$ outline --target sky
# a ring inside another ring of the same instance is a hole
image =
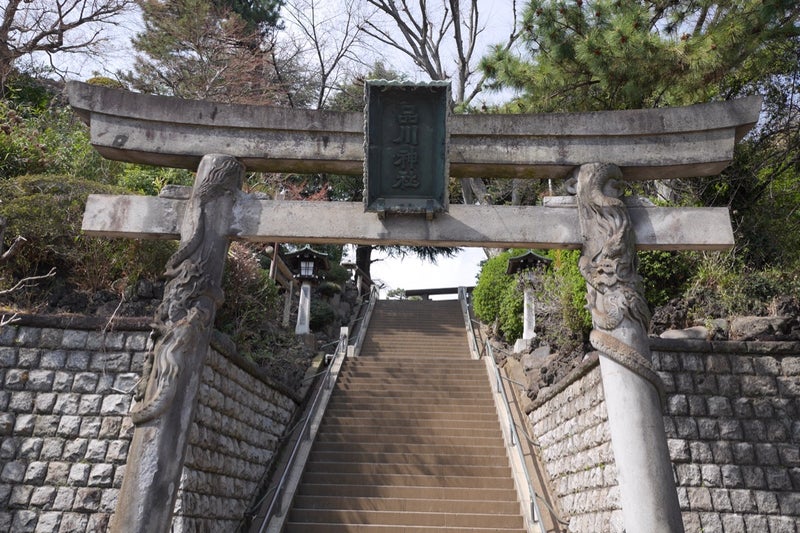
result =
[[[480,262],[487,258],[482,248],[464,248],[458,256],[453,258],[444,258],[437,260],[436,264],[421,260],[415,256],[408,256],[403,259],[386,259],[373,263],[371,267],[371,277],[382,285],[381,294],[383,298],[390,289],[415,289],[448,288],[463,286],[470,287],[475,286],[480,268]]]

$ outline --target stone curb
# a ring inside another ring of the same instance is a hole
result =
[[[18,313],[10,326],[24,326],[44,328],[52,328],[86,330],[95,330],[99,331],[105,328],[109,331],[146,331],[151,329],[149,317],[117,317],[111,318],[107,317],[65,314],[51,315],[37,315]]]
[[[563,378],[558,382],[546,388],[540,390],[539,394],[531,404],[533,411],[537,409],[567,388],[567,387],[587,374],[599,364],[599,352],[594,351],[586,354],[582,362]]]
[[[800,354],[800,342],[796,341],[721,341],[693,339],[667,339],[650,337],[650,344],[651,350],[656,351],[710,352],[719,354],[730,353],[767,354]]]

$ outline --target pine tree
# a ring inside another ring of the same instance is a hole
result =
[[[570,111],[635,108],[688,104],[727,96],[721,93],[738,77],[759,77],[774,64],[773,60],[799,33],[800,5],[794,0],[735,0],[682,2],[671,0],[628,1],[624,0],[532,0],[524,12],[522,35],[525,54],[518,55],[499,46],[481,65],[496,88],[510,88],[520,92],[513,106],[522,111]]]
[[[172,0],[168,3],[157,0],[140,0],[145,29],[133,39],[134,47],[138,52],[132,72],[126,73],[123,78],[129,86],[142,92],[225,102],[288,105],[292,95],[296,94],[296,65],[281,59],[278,49],[264,36],[265,27],[274,27],[273,19],[262,21],[256,30],[256,18],[245,19],[230,7],[243,3],[226,0]]]

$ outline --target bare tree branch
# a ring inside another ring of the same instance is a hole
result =
[[[479,38],[484,31],[486,23],[479,8],[479,0],[420,0],[412,7],[407,0],[366,0],[367,4],[375,8],[379,17],[368,17],[364,32],[379,43],[390,46],[408,57],[433,80],[453,79],[453,99],[455,105],[468,106],[482,90],[486,78],[482,75],[476,80]],[[516,0],[511,3],[515,19],[509,21],[513,28],[501,48],[510,49],[518,39],[516,15],[517,11]],[[455,71],[450,71],[448,53],[454,53]]]
[[[319,79],[319,86],[316,99],[316,108],[323,108],[330,93],[345,81],[348,67],[353,64],[364,64],[358,53],[362,46],[365,22],[365,14],[356,9],[355,0],[344,0],[339,9],[334,11],[318,0],[288,0],[284,8],[285,20],[296,33],[298,51],[313,57]]]
[[[9,289],[4,290],[0,290],[0,296],[6,295],[21,289],[37,285],[33,282],[54,277],[56,274],[56,270],[54,266],[48,273],[44,275],[34,276],[30,276],[22,279],[17,282],[14,286]]]
[[[89,52],[104,41],[103,34],[105,27],[116,25],[121,15],[135,5],[135,0],[24,0],[8,0],[5,8],[0,7],[0,80],[0,91],[2,90],[18,59],[37,53],[44,53],[50,55],[60,52]]]

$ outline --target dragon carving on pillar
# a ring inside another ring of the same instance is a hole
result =
[[[578,267],[587,283],[587,306],[591,313],[593,325],[590,340],[592,346],[606,356],[652,383],[658,392],[663,406],[665,395],[662,380],[652,369],[647,336],[650,313],[643,292],[642,281],[637,271],[638,265],[635,236],[627,207],[622,200],[621,171],[615,164],[593,163],[580,166],[567,186],[576,194],[583,245]]]
[[[168,279],[163,299],[155,314],[151,335],[152,347],[145,360],[143,375],[134,396],[138,403],[130,414],[133,424],[140,425],[160,417],[168,408],[178,392],[177,379],[188,363],[196,358],[194,352],[207,349],[208,340],[200,340],[210,335],[217,307],[225,300],[221,287],[221,275],[227,241],[224,235],[220,239],[217,221],[219,213],[207,208],[210,203],[224,196],[235,195],[240,186],[244,168],[234,157],[215,155],[204,158],[198,170],[198,177],[186,210],[182,233],[182,241],[178,249],[168,261],[165,273]]]

